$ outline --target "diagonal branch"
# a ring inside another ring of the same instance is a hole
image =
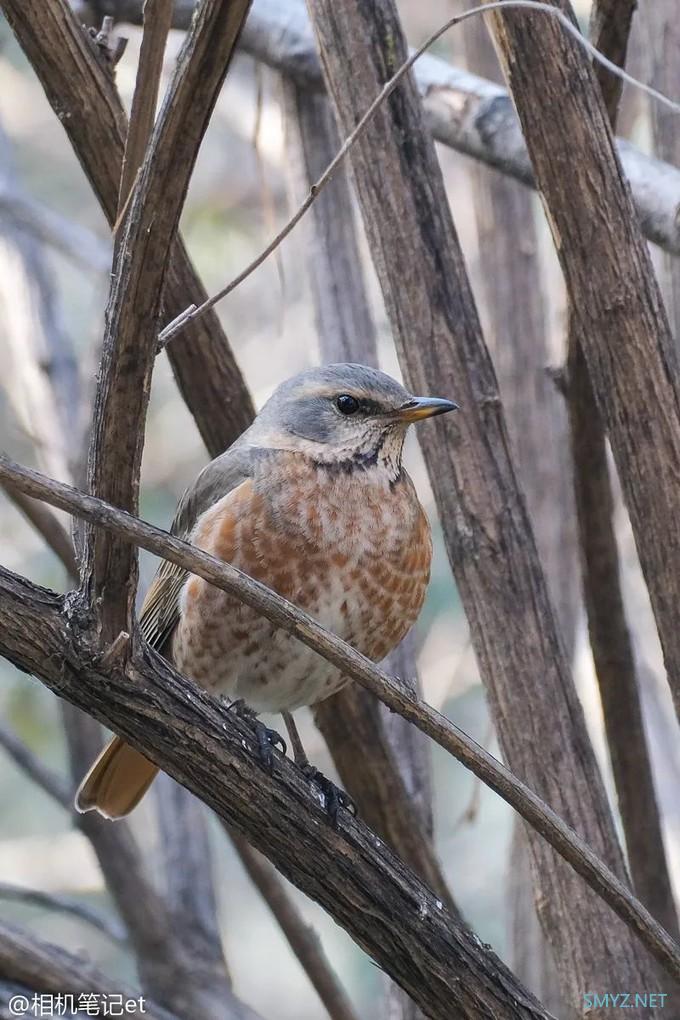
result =
[[[125,928],[114,918],[72,897],[56,895],[39,890],[0,881],[0,900],[20,903],[52,912],[68,914],[81,920],[100,931],[115,942],[125,944],[128,938]]]
[[[0,457],[0,476],[29,494],[83,518],[202,577],[251,606],[277,626],[290,633],[375,694],[389,708],[403,716],[452,754],[523,816],[626,923],[671,974],[680,978],[680,948],[632,895],[629,890],[562,819],[513,774],[440,713],[416,698],[404,683],[389,676],[345,642],[325,630],[315,619],[235,568],[107,503]],[[49,652],[51,627],[59,634],[62,626],[58,621],[59,599],[44,589],[38,589],[5,571],[5,601],[0,600],[0,623],[6,622],[0,629],[0,651],[23,669],[34,672],[61,695],[67,695],[63,673],[66,668],[66,645],[59,644],[59,651]],[[93,650],[88,644],[89,666],[76,656],[79,678],[107,675],[108,688],[99,695],[105,698],[106,716],[125,737],[130,736],[130,720],[124,709],[153,710],[153,698],[143,705],[122,703],[118,707],[109,705],[113,681],[120,672],[120,663],[112,664],[99,654],[96,670],[92,662]],[[31,622],[38,624],[41,605],[50,610],[50,627],[15,634],[10,621],[21,612],[25,601]],[[68,699],[76,701],[84,694],[75,682],[68,687]],[[130,742],[146,749],[142,725]],[[178,676],[154,658],[158,675]],[[169,739],[173,761],[182,756],[175,745],[176,735]],[[70,640],[79,632],[77,615],[71,618]],[[192,685],[192,704],[200,700],[211,703],[207,695],[198,697]],[[191,790],[196,788],[188,775],[182,780]],[[175,777],[177,769],[159,765]],[[99,702],[96,697],[91,706],[93,715]],[[41,641],[46,643],[43,654],[37,649]],[[201,798],[210,803],[202,790]]]
[[[501,1020],[547,1020],[548,1014],[517,982],[501,961],[443,907],[440,902],[362,823],[343,813],[337,830],[329,825],[322,801],[292,762],[277,754],[275,774],[263,769],[251,727],[181,676],[145,646],[135,649],[123,668],[106,664],[74,617],[64,612],[65,600],[2,569],[0,573],[0,651],[22,669],[40,676],[49,687],[112,727],[193,792],[270,859],[285,876],[319,903],[413,998],[433,1020],[450,1020],[452,1014],[470,1020],[489,1015]]]
[[[649,746],[646,738],[635,655],[624,606],[614,519],[615,505],[607,455],[606,434],[595,398],[584,353],[577,311],[572,306],[568,319],[568,354],[566,395],[571,427],[575,490],[589,635],[602,706],[607,742],[633,883],[638,896],[676,939],[679,932],[657,801]],[[593,8],[591,29],[594,42],[615,62],[625,62],[629,31],[636,0],[597,0]],[[612,129],[615,125],[621,90],[619,81],[595,68]]]
[[[428,391],[433,385],[454,395],[466,412],[456,420],[433,422],[418,433],[434,492],[448,555],[470,626],[471,637],[503,754],[511,769],[563,817],[624,882],[625,868],[609,805],[566,658],[511,452],[497,382],[482,332],[434,146],[426,131],[419,96],[409,76],[379,109],[352,151],[352,168],[372,254],[404,376],[410,389]],[[612,921],[596,901],[531,830],[529,834],[536,894],[546,932],[553,941],[565,997],[576,1006],[584,991],[606,978],[614,984],[647,982],[654,970],[623,925]],[[406,47],[394,0],[308,0],[323,65],[342,132],[348,138],[376,95],[386,93],[404,65]]]
[[[415,80],[426,113],[428,126],[437,141],[485,163],[527,185],[535,187],[531,163],[515,110],[506,90],[491,82],[452,65],[438,57],[426,55],[415,65]],[[306,88],[317,91],[325,89],[321,67],[303,0],[255,0],[239,44],[243,50]],[[629,183],[642,228],[649,240],[672,252],[680,253],[680,227],[676,215],[680,200],[680,168],[650,157],[622,138],[616,144]],[[142,0],[106,0],[106,10],[120,20],[140,25]],[[175,0],[173,28],[188,29],[194,8],[194,0]]]
[[[11,28],[39,78],[50,103],[61,122],[111,226],[116,222],[119,185],[127,125],[124,111],[112,79],[96,57],[88,37],[65,0],[2,0],[2,7]],[[181,344],[169,349],[168,355],[181,391],[194,415],[205,442],[213,454],[223,451],[249,425],[253,412],[252,403],[216,315],[212,313],[188,327]],[[164,297],[165,310],[170,317],[179,313],[190,299],[199,304],[208,297],[190,262],[180,238],[172,244]]]
[[[0,922],[0,972],[3,981],[10,981],[32,992],[51,994],[55,998],[61,993],[63,1003],[65,996],[78,996],[83,993],[93,993],[98,996],[109,996],[115,1001],[122,994],[124,998],[139,1002],[139,996],[131,989],[121,985],[120,981],[113,982],[81,955],[76,955],[8,923]],[[155,1003],[144,999],[144,1014],[151,1020],[174,1020],[174,1016]]]

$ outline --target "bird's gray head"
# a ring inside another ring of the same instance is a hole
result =
[[[258,415],[248,440],[275,449],[295,450],[310,456],[319,463],[348,471],[376,464],[386,469],[392,477],[398,477],[401,465],[401,454],[406,430],[411,423],[455,409],[457,405],[448,400],[426,397],[415,397],[391,377],[375,369],[356,364],[334,364],[305,371],[281,384]]]

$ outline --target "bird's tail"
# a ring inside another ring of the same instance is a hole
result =
[[[143,797],[158,772],[158,768],[140,753],[116,736],[106,746],[91,767],[77,791],[75,802],[76,809],[82,813],[93,810],[110,819],[118,819],[130,813]]]

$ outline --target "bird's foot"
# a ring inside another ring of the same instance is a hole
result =
[[[228,711],[232,711],[245,721],[252,725],[257,743],[258,752],[262,763],[269,771],[273,771],[274,761],[273,749],[278,747],[285,757],[287,750],[287,744],[277,731],[268,727],[259,720],[254,710],[247,705],[243,699],[239,699],[228,704]]]
[[[329,779],[314,766],[308,763],[302,767],[303,774],[320,789],[324,797],[324,806],[333,827],[337,828],[338,809],[343,806],[353,817],[357,816],[356,804],[349,795]]]

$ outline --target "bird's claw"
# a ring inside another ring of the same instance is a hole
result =
[[[247,705],[242,698],[231,703],[228,707],[228,711],[234,711],[239,717],[251,724],[254,730],[257,743],[257,747],[261,762],[269,771],[273,771],[274,761],[273,748],[279,748],[284,757],[287,752],[287,746],[285,741],[277,731],[268,727],[258,719],[255,712]]]
[[[329,779],[314,766],[309,764],[303,767],[304,774],[320,789],[324,797],[324,806],[333,827],[337,828],[338,809],[341,807],[348,811],[353,817],[357,816],[356,804],[349,795]]]

